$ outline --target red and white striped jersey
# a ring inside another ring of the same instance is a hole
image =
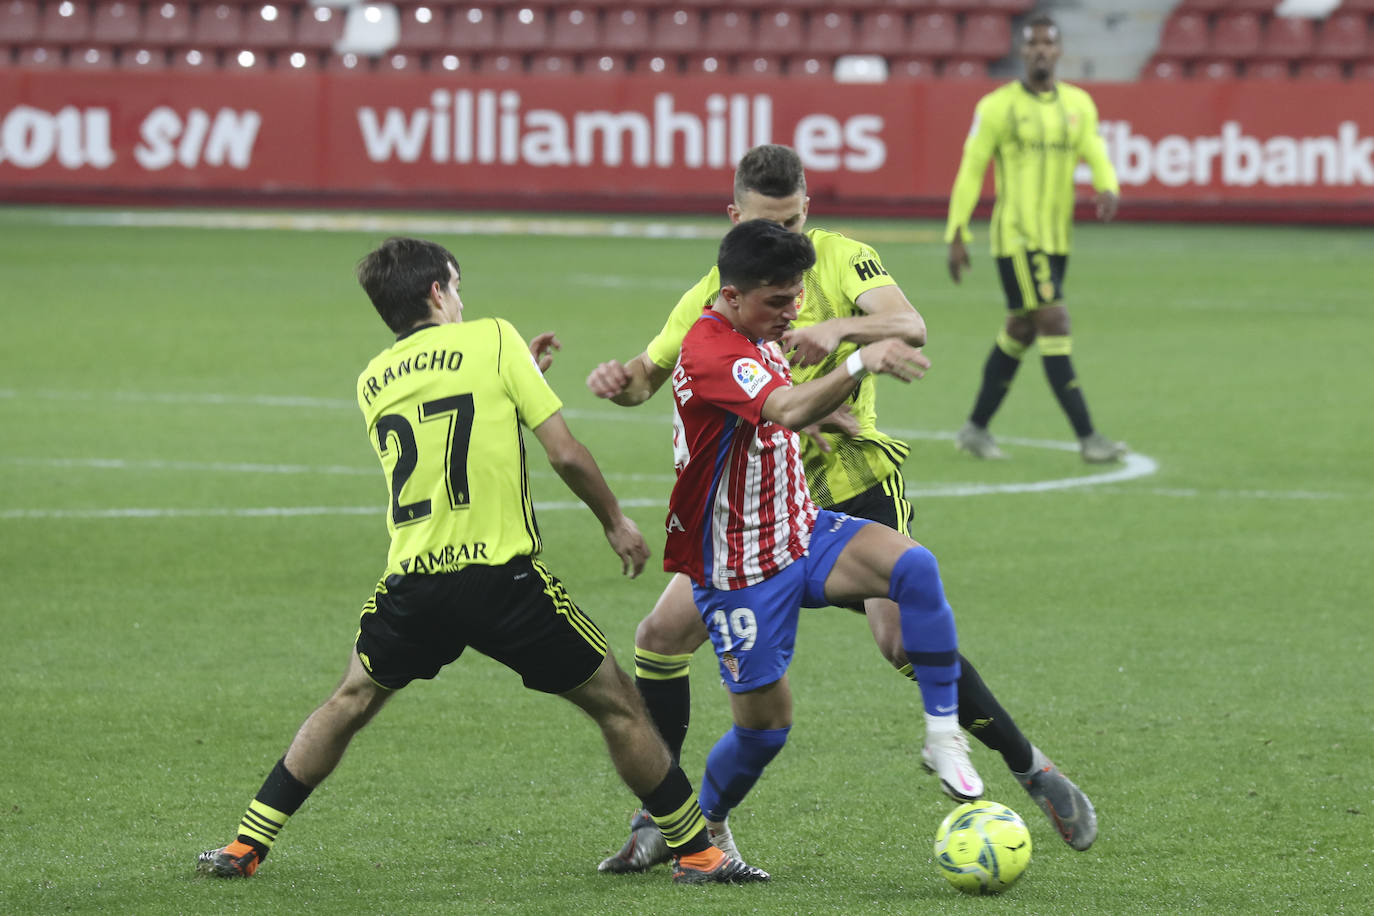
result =
[[[724,318],[708,308],[687,333],[672,378],[674,401],[674,450],[678,476],[670,498],[664,568],[671,572],[684,572],[698,585],[731,590],[753,585],[775,575],[806,553],[817,512],[807,490],[797,433],[761,418],[762,405],[774,390],[792,385],[787,360],[776,343],[755,343],[738,331]]]

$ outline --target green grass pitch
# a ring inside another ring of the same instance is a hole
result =
[[[744,854],[775,877],[766,887],[675,888],[665,868],[632,878],[597,875],[595,863],[620,845],[634,799],[617,781],[594,727],[566,702],[523,691],[513,673],[475,654],[401,694],[357,740],[339,769],[294,818],[258,877],[242,883],[195,879],[194,855],[231,839],[239,815],[297,726],[341,675],[361,606],[383,566],[385,489],[352,398],[355,374],[389,337],[351,276],[356,259],[393,230],[436,237],[460,257],[467,316],[504,315],[525,335],[555,329],[565,345],[550,375],[574,431],[593,451],[657,554],[645,576],[627,583],[595,525],[529,444],[548,562],[630,665],[634,630],[666,579],[657,566],[671,466],[665,399],[629,412],[593,398],[583,381],[596,362],[638,354],[681,293],[709,267],[726,220],[578,220],[591,234],[548,233],[542,221],[456,222],[437,215],[327,216],[315,231],[296,231],[280,213],[224,228],[81,209],[0,208],[0,475],[4,727],[0,911],[8,913],[680,913],[1357,914],[1374,907],[1374,586],[1374,381],[1370,230],[1080,224],[1068,285],[1078,372],[1099,427],[1136,450],[1122,469],[1084,467],[1032,353],[994,426],[1012,460],[981,464],[952,449],[1003,310],[982,237],[963,286],[950,284],[935,224],[811,219],[873,243],[929,325],[932,372],[912,386],[880,382],[880,425],[914,444],[906,469],[921,539],[939,555],[965,651],[1019,723],[1097,802],[1102,833],[1086,854],[1065,847],[993,753],[974,745],[989,796],[1024,815],[1036,846],[1026,877],[999,899],[961,898],[932,865],[932,834],[951,804],[921,769],[918,691],[886,667],[859,617],[829,608],[804,613],[793,677],[798,709],[790,743],[731,821]],[[694,781],[729,716],[709,649],[693,659],[694,719],[683,762]]]

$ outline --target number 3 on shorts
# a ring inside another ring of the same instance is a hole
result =
[[[712,614],[711,621],[719,633],[722,647],[721,651],[729,652],[737,648],[742,652],[753,648],[758,632],[754,611],[747,608],[739,608],[730,612],[728,616],[724,610],[717,610]]]

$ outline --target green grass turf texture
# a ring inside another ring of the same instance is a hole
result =
[[[231,839],[240,814],[299,724],[343,672],[359,610],[384,565],[386,492],[352,398],[355,374],[390,338],[352,278],[353,263],[389,231],[301,232],[83,226],[84,210],[0,209],[4,302],[0,523],[6,709],[0,912],[149,913],[1369,913],[1374,894],[1374,753],[1369,560],[1374,502],[1369,231],[1231,226],[1080,225],[1068,283],[1078,371],[1099,427],[1159,463],[1147,477],[1068,489],[953,495],[960,485],[1008,486],[1097,474],[1069,451],[1008,443],[1011,461],[982,464],[952,449],[1004,308],[981,236],[963,286],[950,284],[935,224],[811,219],[872,242],[929,325],[932,372],[915,385],[880,381],[880,425],[910,436],[918,537],[938,554],[965,650],[1019,724],[1095,799],[1102,833],[1086,854],[1066,847],[992,752],[974,745],[989,795],[1025,816],[1036,847],[1028,874],[1000,899],[962,898],[932,864],[932,833],[951,805],[921,768],[919,693],[885,665],[858,616],[832,609],[805,611],[793,668],[797,720],[788,745],[731,821],[746,857],[774,874],[769,886],[693,889],[672,886],[666,868],[629,878],[598,875],[594,865],[621,844],[634,799],[618,782],[594,726],[566,702],[524,691],[515,675],[475,653],[394,699],[287,828],[261,873],[246,883],[195,879],[194,855]],[[583,381],[596,362],[640,353],[682,291],[708,269],[725,222],[696,218],[700,239],[432,234],[460,257],[467,316],[505,315],[526,335],[556,329],[564,345],[549,379],[656,553],[644,577],[625,582],[590,513],[551,505],[540,514],[548,563],[606,632],[622,665],[631,665],[634,628],[661,590],[662,517],[671,471],[666,397],[630,412],[593,398]],[[993,427],[1004,438],[1072,440],[1033,353]],[[684,762],[694,782],[729,716],[713,658],[706,648],[693,659],[694,718]],[[542,504],[572,502],[530,438],[535,495]],[[206,511],[326,506],[355,512],[264,517]],[[189,509],[182,517],[91,517],[102,509]]]

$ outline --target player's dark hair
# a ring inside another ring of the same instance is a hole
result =
[[[434,282],[445,288],[450,281],[449,264],[461,275],[457,259],[443,246],[421,239],[402,237],[391,237],[362,259],[357,266],[355,275],[379,314],[394,333],[399,333],[429,315],[429,293]]]
[[[770,198],[784,198],[805,191],[806,185],[803,166],[799,156],[792,148],[777,144],[766,144],[752,148],[741,159],[736,169],[734,191],[736,202],[740,201],[745,192],[754,192]]]
[[[739,223],[728,232],[720,244],[717,263],[721,286],[732,286],[744,293],[763,286],[781,286],[790,283],[815,264],[816,258],[814,247],[806,235],[790,231],[770,220],[756,219]]]
[[[1032,34],[1033,29],[1040,27],[1048,28],[1053,39],[1057,42],[1060,36],[1059,28],[1051,16],[1040,11],[1031,16],[1024,24],[1022,33],[1025,40],[1029,40]]]

